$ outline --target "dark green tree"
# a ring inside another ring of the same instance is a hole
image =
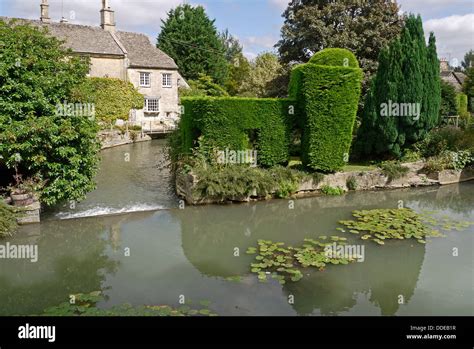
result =
[[[12,22],[6,23],[0,20],[0,172],[5,173],[16,167],[24,178],[37,177],[45,184],[40,193],[43,202],[50,205],[62,200],[80,200],[95,187],[94,179],[98,161],[97,124],[90,114],[86,115],[61,112],[58,106],[70,101],[70,94],[73,88],[83,82],[89,69],[88,63],[62,48],[62,42],[46,34],[46,32],[30,26]]]
[[[234,63],[236,58],[242,54],[243,50],[243,48],[238,39],[232,35],[230,33],[228,29],[226,29],[220,34],[220,38],[222,42],[225,49],[225,56],[228,63]]]
[[[469,110],[474,113],[474,67],[472,67],[468,69],[467,68],[466,73],[467,77],[464,82],[463,87],[463,92],[468,96],[468,100]]]
[[[216,83],[223,84],[227,76],[227,71],[228,65],[226,59],[226,50],[214,23],[215,21],[210,19],[202,6],[198,6],[194,7],[188,4],[183,4],[169,11],[167,19],[162,21],[161,31],[157,39],[157,46],[175,60],[183,76],[187,79],[194,80],[199,78],[199,74],[211,76]]]
[[[474,50],[471,49],[470,51],[465,54],[464,59],[461,63],[462,68],[466,71],[467,70],[473,66],[474,66]]]
[[[342,0],[338,1],[326,0],[292,0],[283,14],[285,20],[281,32],[281,38],[277,45],[282,63],[299,62],[308,62],[309,56],[305,54],[305,49],[317,52],[325,48],[345,48],[353,52],[358,60],[365,75],[363,86],[363,97],[365,95],[370,77],[377,71],[377,61],[381,49],[398,36],[403,25],[403,18],[399,16],[399,6],[391,0]]]
[[[225,83],[225,87],[229,94],[232,96],[238,95],[245,80],[248,79],[251,70],[251,66],[249,62],[245,56],[241,53],[238,53],[229,64],[228,73],[228,77]]]
[[[401,157],[404,148],[424,138],[427,133],[434,127],[439,124],[439,111],[441,100],[441,92],[439,70],[439,63],[436,52],[435,36],[431,33],[428,46],[425,41],[421,17],[409,16],[400,37],[395,39],[389,46],[383,49],[379,57],[379,66],[378,71],[372,81],[371,87],[366,99],[361,126],[358,133],[358,137],[355,148],[356,153],[371,156],[379,154],[389,154],[396,157]]]
[[[208,96],[219,97],[223,97],[228,96],[227,92],[224,88],[217,84],[213,82],[212,77],[206,75],[200,74],[198,80],[189,80],[188,83],[190,87],[189,89],[180,89],[180,97],[201,97]]]
[[[442,80],[441,83],[441,95],[440,116],[441,118],[445,116],[453,115],[457,115],[456,95],[456,91],[454,87],[450,84]]]

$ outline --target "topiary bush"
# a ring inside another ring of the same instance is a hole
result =
[[[342,49],[326,49],[315,55],[310,63],[297,66],[293,69],[289,89],[289,99],[193,97],[186,97],[181,100],[184,110],[179,127],[179,133],[173,136],[174,144],[181,144],[181,153],[189,153],[195,145],[195,141],[201,136],[221,150],[228,148],[232,150],[241,150],[253,148],[258,151],[258,164],[265,166],[273,166],[287,163],[289,159],[289,150],[292,131],[301,130],[301,155],[304,166],[324,172],[332,172],[341,169],[347,162],[361,89],[362,73],[355,57],[350,51]]]
[[[347,162],[361,89],[362,75],[362,70],[358,68],[357,60],[350,51],[341,49],[329,49],[316,54],[308,64],[298,66],[293,70],[289,89],[290,97],[296,100],[301,110],[296,115],[299,119],[294,123],[302,128],[302,160],[304,164],[314,170],[329,172],[340,170]],[[334,64],[339,66],[331,66],[327,64]]]
[[[317,52],[309,61],[309,63],[318,65],[333,66],[347,67],[354,68],[359,68],[359,64],[354,54],[346,49],[338,48],[330,48]]]

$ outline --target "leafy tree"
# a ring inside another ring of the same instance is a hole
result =
[[[407,20],[400,38],[395,39],[387,48],[382,49],[379,59],[379,69],[371,84],[371,87],[366,99],[361,126],[358,133],[358,137],[355,149],[366,156],[387,153],[397,157],[402,155],[403,148],[420,140],[434,127],[439,124],[439,112],[441,97],[439,69],[439,62],[437,58],[435,38],[431,32],[428,47],[425,41],[421,17],[411,15]]]
[[[191,97],[208,96],[221,97],[228,96],[228,94],[224,88],[217,84],[213,82],[212,78],[206,75],[200,74],[198,80],[189,80],[188,83],[191,87],[188,89],[180,89],[180,97]]]
[[[281,39],[277,45],[282,63],[299,62],[307,62],[310,56],[305,53],[306,48],[315,53],[325,48],[346,48],[355,54],[365,74],[363,85],[363,95],[365,96],[369,83],[369,79],[377,70],[377,61],[381,49],[398,36],[403,25],[403,19],[399,15],[399,6],[391,0],[343,0],[339,1],[323,0],[292,0],[283,15],[285,20],[281,32]]]
[[[17,167],[24,178],[34,176],[40,178],[44,185],[40,193],[42,201],[51,206],[61,200],[80,200],[96,186],[93,181],[98,161],[98,144],[96,140],[97,123],[87,115],[71,115],[59,112],[57,106],[68,101],[72,88],[84,82],[88,69],[88,63],[62,48],[62,42],[50,36],[43,30],[13,22],[6,23],[0,20],[0,171],[5,172]]]
[[[470,51],[465,54],[463,62],[461,62],[461,66],[462,66],[464,70],[467,70],[473,66],[474,66],[474,50],[471,49]]]
[[[246,79],[243,82],[238,95],[252,97],[269,97],[270,90],[273,88],[272,83],[283,74],[283,69],[276,54],[268,52],[259,55],[251,64],[250,72]]]
[[[230,33],[227,28],[226,30],[221,33],[220,36],[223,45],[225,49],[225,55],[227,62],[231,63],[235,63],[235,59],[242,55],[243,49],[243,48],[238,39],[230,34]]]
[[[86,103],[93,103],[95,106],[95,115],[98,120],[104,123],[110,124],[114,124],[117,119],[121,119],[128,120],[130,109],[142,109],[144,104],[144,96],[138,92],[136,88],[131,83],[119,79],[109,78],[103,78],[94,77],[85,80],[83,84],[74,89],[72,93],[72,99]]]
[[[226,50],[214,24],[214,20],[209,19],[202,6],[198,6],[194,7],[188,4],[183,4],[169,11],[167,19],[162,21],[161,31],[157,39],[157,47],[165,52],[174,59],[184,77],[189,80],[194,80],[199,78],[199,74],[211,76],[216,83],[223,84],[227,75],[227,71]]]
[[[251,70],[251,66],[249,62],[245,56],[241,52],[235,56],[235,58],[229,64],[228,72],[229,71],[228,77],[224,85],[226,89],[231,96],[234,96],[238,94],[245,80],[248,79]]]
[[[467,77],[464,82],[463,87],[463,91],[468,97],[469,110],[474,113],[474,67],[472,67],[468,69],[467,68],[466,73]]]

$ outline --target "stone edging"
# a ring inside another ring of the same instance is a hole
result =
[[[321,188],[324,186],[339,187],[346,191],[350,191],[346,184],[349,178],[354,177],[357,184],[357,191],[361,191],[387,189],[393,189],[439,185],[444,185],[474,180],[474,168],[468,168],[459,171],[453,170],[445,170],[430,174],[420,173],[425,164],[422,160],[417,162],[404,164],[402,165],[409,168],[409,172],[402,178],[391,181],[378,169],[367,171],[339,172],[327,175],[318,183],[314,183],[313,179],[302,181],[293,197],[308,197],[321,195]],[[176,181],[176,191],[178,196],[184,199],[189,205],[196,205],[213,204],[227,202],[245,202],[269,199],[267,198],[253,195],[225,200],[219,200],[201,197],[193,191],[199,179],[192,173],[186,175],[180,174],[177,170]],[[276,195],[272,195],[274,199]]]

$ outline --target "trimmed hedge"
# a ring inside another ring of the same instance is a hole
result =
[[[466,94],[462,93],[458,93],[456,96],[456,103],[457,113],[458,113],[460,117],[464,117],[469,116],[468,109],[468,98]]]
[[[294,68],[291,76],[289,89],[290,97],[296,100],[298,105],[302,106],[303,111],[297,114],[299,119],[296,123],[302,130],[302,160],[305,165],[315,170],[330,172],[340,170],[346,164],[352,140],[352,132],[355,121],[361,89],[362,71],[358,67],[357,60],[351,52],[343,49],[327,49],[313,56],[312,60],[307,64],[300,65]],[[350,67],[344,67],[341,63],[346,57]],[[328,66],[331,62],[340,66]],[[311,62],[319,62],[318,65]]]
[[[320,51],[311,57],[309,63],[318,65],[331,66],[335,66],[355,68],[359,68],[359,64],[355,55],[351,52],[345,49],[337,48],[330,48]]]
[[[188,152],[193,146],[193,142],[201,135],[218,147],[223,150],[227,148],[231,150],[243,150],[252,148],[250,135],[255,134],[258,163],[265,166],[271,166],[288,163],[289,157],[289,115],[295,102],[288,99],[278,99],[219,97],[190,97],[180,99],[184,110],[180,125],[182,143],[184,152]]]
[[[354,55],[349,51],[342,49],[327,49],[313,56],[310,63],[299,65],[294,68],[291,75],[288,99],[190,97],[181,99],[184,110],[180,123],[180,130],[178,143],[182,145],[182,152],[187,153],[192,149],[195,140],[201,135],[221,149],[242,150],[253,148],[249,142],[253,137],[258,154],[258,163],[265,166],[271,166],[288,163],[289,157],[290,132],[293,128],[302,129],[302,160],[305,165],[315,170],[330,172],[340,170],[347,162],[361,89],[362,72]]]

